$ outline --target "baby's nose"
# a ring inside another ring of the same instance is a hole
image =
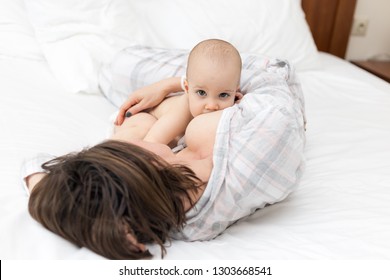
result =
[[[207,103],[205,107],[207,109],[205,110],[210,110],[214,111],[219,110],[219,108],[218,103],[214,102],[210,102],[208,103]]]

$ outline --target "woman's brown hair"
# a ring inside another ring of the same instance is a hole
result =
[[[151,257],[150,251],[140,251],[126,236],[129,232],[140,243],[156,243],[161,246],[162,256],[166,253],[164,243],[169,240],[169,235],[172,230],[180,230],[186,220],[183,202],[187,200],[192,204],[190,193],[195,192],[202,183],[190,169],[182,165],[171,165],[153,153],[134,145],[124,142],[109,140],[78,153],[74,153],[59,157],[42,165],[47,174],[35,187],[30,197],[29,204],[29,211],[32,217],[48,229],[81,247],[86,247],[99,254],[111,259],[137,259]]]

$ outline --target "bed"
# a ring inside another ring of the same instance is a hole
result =
[[[59,155],[93,145],[105,139],[111,128],[109,117],[118,109],[100,93],[98,73],[103,66],[109,64],[117,52],[130,45],[137,44],[166,48],[189,49],[203,37],[217,37],[231,41],[242,52],[258,53],[289,60],[295,67],[305,96],[307,121],[305,157],[306,169],[298,188],[283,201],[258,211],[228,228],[224,233],[213,240],[205,242],[172,241],[164,260],[211,259],[271,259],[275,260],[322,259],[390,259],[390,84],[364,71],[344,60],[355,1],[275,0],[227,0],[168,1],[104,0],[87,1],[65,0],[0,0],[0,122],[1,126],[0,149],[0,259],[104,259],[86,248],[79,248],[45,229],[31,218],[27,210],[28,198],[21,184],[20,171],[23,161],[41,152]],[[150,248],[156,260],[160,258],[159,249],[151,244]]]

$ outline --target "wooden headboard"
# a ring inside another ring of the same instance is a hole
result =
[[[310,27],[315,42],[317,46],[318,50],[330,53],[344,59],[349,39],[356,4],[356,0],[302,0],[302,7],[305,12],[307,21]]]

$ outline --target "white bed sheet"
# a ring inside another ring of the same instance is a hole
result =
[[[192,242],[174,241],[169,248],[165,259],[390,259],[390,132],[390,85],[342,60],[323,53],[320,56],[323,69],[299,72],[306,101],[308,123],[306,152],[307,162],[306,170],[298,189],[284,201],[261,210],[230,227],[225,233],[210,242]],[[104,139],[110,126],[108,118],[116,109],[100,95],[72,94],[64,90],[51,73],[45,61],[22,59],[0,58],[0,132],[0,259],[98,259],[103,258],[84,248],[78,248],[56,235],[46,230],[29,216],[27,209],[27,198],[20,183],[19,169],[23,160],[39,152],[61,154],[94,144]],[[155,258],[159,259],[159,252],[152,246]]]

